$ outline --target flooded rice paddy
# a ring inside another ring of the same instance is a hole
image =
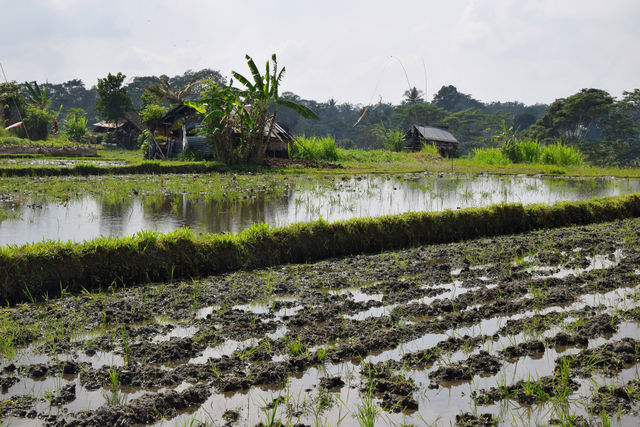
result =
[[[637,425],[640,421],[640,219],[605,224],[559,229],[318,262],[216,276],[176,283],[149,284],[130,288],[119,287],[33,304],[2,309],[0,328],[0,406],[5,422],[17,425],[115,425],[152,424],[166,426],[203,425],[383,425]]]
[[[566,200],[578,200],[640,191],[640,181],[614,178],[580,179],[526,176],[457,175],[439,174],[411,174],[405,175],[300,177],[271,175],[207,176],[203,175],[168,177],[66,178],[4,179],[0,189],[0,209],[9,215],[0,215],[0,245],[25,243],[44,240],[82,241],[102,236],[126,236],[142,230],[171,231],[185,226],[201,233],[239,232],[252,224],[262,222],[278,227],[297,222],[308,222],[322,218],[331,222],[356,217],[369,217],[413,211],[437,211],[470,207],[480,207],[502,202],[539,203],[551,204]]]

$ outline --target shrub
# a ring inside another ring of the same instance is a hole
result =
[[[526,140],[520,141],[519,148],[519,152],[520,162],[529,163],[537,163],[540,161],[542,150],[540,143],[536,140],[528,139]]]
[[[475,149],[473,153],[473,160],[477,162],[492,165],[504,165],[509,164],[509,159],[503,155],[501,151],[495,148],[488,148],[484,149]]]
[[[143,122],[149,125],[150,129],[155,130],[167,110],[164,106],[160,105],[151,104],[144,107],[140,112],[140,117]]]
[[[422,145],[421,153],[436,156],[440,156],[440,154],[437,148],[434,144],[430,144],[424,143]]]
[[[338,160],[338,154],[335,140],[329,136],[321,138],[315,137],[307,138],[304,136],[295,137],[290,146],[290,157],[299,158],[309,160],[325,160],[334,161]]]
[[[542,163],[545,164],[563,166],[580,165],[583,161],[583,154],[577,149],[571,146],[565,146],[559,141],[553,144],[547,146],[542,150],[541,159]]]
[[[86,115],[85,111],[79,108],[74,108],[67,114],[65,119],[64,126],[65,131],[67,136],[69,140],[76,142],[82,142],[87,131],[87,122]]]
[[[29,105],[27,106],[25,115],[23,119],[24,126],[28,134],[29,139],[34,140],[46,140],[48,136],[50,127],[53,121],[54,117],[50,112]],[[25,132],[22,128],[21,132]],[[26,136],[26,132],[25,134],[20,136]]]
[[[537,140],[528,139],[522,140],[516,138],[512,138],[502,143],[500,150],[504,156],[514,163],[538,163],[540,159],[542,148]]]
[[[403,151],[404,145],[404,134],[401,130],[393,129],[387,129],[382,122],[374,126],[374,133],[378,135],[382,139],[385,149],[395,152],[399,152]]]

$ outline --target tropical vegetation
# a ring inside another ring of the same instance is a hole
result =
[[[216,153],[216,158],[226,163],[235,164],[241,163],[260,164],[264,157],[275,126],[279,107],[285,106],[305,118],[317,118],[316,114],[309,108],[292,100],[280,98],[279,87],[285,71],[284,67],[279,71],[276,55],[272,54],[271,62],[266,61],[264,75],[261,74],[252,58],[246,54],[247,63],[252,76],[251,80],[234,70],[231,75],[244,87],[240,89],[233,87],[233,82],[227,87],[220,86],[217,82],[210,80],[201,100],[187,103],[202,114],[206,132]]]

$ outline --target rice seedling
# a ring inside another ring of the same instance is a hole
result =
[[[268,405],[263,400],[263,405],[261,409],[265,417],[265,422],[262,424],[266,427],[275,427],[280,424],[276,419],[277,411],[282,399],[281,395],[278,395],[277,398],[272,401],[270,405]]]
[[[294,340],[285,337],[285,341],[287,345],[287,349],[289,353],[293,356],[299,356],[308,354],[308,346],[302,342],[297,338]]]
[[[365,364],[368,371],[369,385],[366,393],[361,398],[361,402],[357,404],[355,416],[361,427],[374,427],[379,410],[372,397],[373,383],[371,371],[371,367]]]
[[[121,334],[121,338],[123,351],[125,358],[125,363],[128,364],[130,359],[131,351],[129,344],[129,338],[127,330],[125,326],[121,326],[120,330]]]

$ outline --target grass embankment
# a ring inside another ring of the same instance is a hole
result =
[[[193,173],[223,172],[227,170],[226,166],[218,162],[176,162],[166,163],[159,161],[143,161],[135,164],[123,165],[99,165],[79,163],[70,167],[62,166],[42,166],[34,167],[30,166],[6,167],[0,167],[0,176],[6,177],[13,176],[76,176],[99,175],[147,174],[160,174]]]
[[[551,206],[541,205],[502,204],[489,207],[453,211],[412,213],[374,218],[361,218],[333,223],[322,221],[273,229],[263,224],[254,226],[239,234],[211,234],[198,236],[185,228],[165,235],[154,232],[142,232],[127,238],[103,238],[81,243],[42,242],[18,247],[13,246],[0,248],[0,298],[11,303],[60,294],[63,289],[75,293],[85,289],[159,281],[164,281],[281,264],[303,262],[362,253],[370,253],[422,244],[445,243],[480,237],[524,232],[536,229],[607,221],[640,216],[640,193],[610,198],[599,198],[581,202],[565,202]]]

